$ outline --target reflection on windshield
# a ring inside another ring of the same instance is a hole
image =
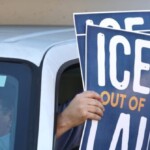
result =
[[[10,147],[12,147],[15,135],[14,136],[15,130],[14,132],[15,128],[16,112],[17,112],[16,107],[18,96],[18,83],[17,79],[11,76],[4,75],[0,75],[0,150],[10,150]]]

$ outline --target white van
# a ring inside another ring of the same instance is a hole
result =
[[[73,28],[57,27],[45,27],[23,26],[0,26],[0,100],[4,101],[7,102],[12,102],[13,106],[11,125],[11,129],[9,134],[10,140],[8,143],[10,147],[9,150],[50,150],[54,149],[55,143],[55,134],[56,110],[58,103],[63,103],[67,100],[72,99],[74,95],[82,90],[82,86],[77,49],[74,30]],[[0,102],[0,112],[2,107],[1,101]],[[0,124],[2,124],[1,116],[0,118]]]

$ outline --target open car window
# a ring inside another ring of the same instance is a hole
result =
[[[58,102],[59,104],[63,104],[68,101],[72,100],[73,97],[77,94],[83,91],[83,89],[81,75],[79,64],[73,64],[63,68],[63,71],[60,72],[58,88]]]

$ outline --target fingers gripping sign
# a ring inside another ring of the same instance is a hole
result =
[[[87,119],[98,120],[100,120],[104,113],[104,107],[102,103],[102,99],[101,99],[99,94],[95,92],[91,91],[87,91],[76,95],[65,110],[58,116],[57,124],[57,128],[59,128],[58,132],[57,137],[61,136],[63,133],[72,128],[79,125],[84,123]]]

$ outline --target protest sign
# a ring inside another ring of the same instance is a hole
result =
[[[80,58],[81,71],[83,80],[83,84],[84,84],[85,78],[85,63],[86,59],[85,50],[86,49],[85,46],[86,28],[86,24],[91,24],[98,25],[102,27],[111,27],[117,29],[124,29],[129,31],[134,30],[139,30],[137,31],[144,30],[143,32],[147,31],[145,30],[150,30],[150,11],[125,11],[127,12],[120,11],[117,12],[100,12],[82,13],[74,13],[74,24],[76,31],[76,37],[77,39],[79,52]]]
[[[92,121],[88,120],[85,127],[80,148],[82,150],[127,150],[150,150],[149,142],[150,144],[150,122],[149,118],[150,110],[149,108],[150,104],[150,35],[142,34],[134,32],[128,32],[123,30],[119,30],[97,27],[99,26],[87,26],[87,64],[85,64],[87,67],[87,73],[86,90],[93,90],[99,93],[102,99],[104,100],[103,105],[105,106],[105,110],[104,115],[100,121]]]

